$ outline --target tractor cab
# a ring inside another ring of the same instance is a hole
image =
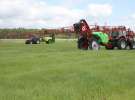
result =
[[[118,38],[122,36],[126,36],[127,35],[126,30],[127,29],[123,26],[118,26],[120,27],[112,28],[110,32],[111,33],[109,33],[112,38]]]

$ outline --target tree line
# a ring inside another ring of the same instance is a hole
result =
[[[65,30],[61,29],[63,30],[55,29],[32,29],[20,28],[16,28],[10,29],[6,28],[4,29],[0,29],[0,39],[23,39],[28,38],[32,35],[42,36],[40,37],[44,36],[48,36],[53,33],[54,34],[58,37],[64,38],[71,37],[75,37],[75,35],[72,31],[68,30]]]
[[[3,28],[5,29],[0,29],[0,38],[2,39],[15,38],[26,38],[31,34],[35,34],[39,33],[40,29],[32,29],[18,28],[9,29],[7,28]]]

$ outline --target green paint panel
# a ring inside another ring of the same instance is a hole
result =
[[[109,39],[108,35],[106,33],[100,32],[93,32],[93,34],[99,37],[100,37],[100,42],[104,43],[108,43]]]

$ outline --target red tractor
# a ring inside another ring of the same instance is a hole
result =
[[[127,28],[123,26],[120,26],[116,27],[110,28],[110,31],[108,31],[108,34],[110,38],[109,39],[108,45],[109,44],[112,46],[110,47],[106,47],[106,49],[114,49],[114,47],[117,47],[119,49],[127,49],[128,46],[131,50],[132,49],[134,48],[134,32],[129,29],[125,29]]]
[[[114,49],[116,46],[117,48],[122,50],[127,48],[128,46],[131,49],[135,48],[134,36],[134,32],[129,29],[125,29],[127,28],[123,26],[112,27],[108,26],[96,26],[96,25],[90,28],[86,21],[83,19],[81,20],[77,23],[74,24],[73,27],[74,25],[74,30],[78,36],[78,48],[81,49],[87,50],[89,47],[89,49],[98,50],[100,47],[100,45],[105,46],[106,49]]]

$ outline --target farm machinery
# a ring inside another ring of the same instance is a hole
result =
[[[30,38],[25,41],[25,44],[40,44],[40,38],[34,35],[33,34]]]
[[[78,45],[77,45],[79,49],[87,50],[88,48],[92,50],[99,50],[100,48],[100,46],[105,46],[105,48],[111,50],[115,48],[116,47],[121,50],[128,49],[126,48],[133,49],[135,48],[134,34],[135,36],[134,32],[129,29],[128,29],[124,26],[96,26],[98,25],[90,26],[89,28],[89,26],[85,20],[83,19],[81,20],[77,23],[76,23],[73,25],[75,33],[78,35]]]
[[[25,41],[25,44],[40,44],[41,42],[45,42],[46,44],[50,44],[55,43],[55,34],[51,34],[50,37],[40,37],[33,35],[28,39]]]
[[[50,44],[55,43],[55,34],[51,34],[50,37],[41,37],[40,40],[41,42],[45,42],[46,44]]]

